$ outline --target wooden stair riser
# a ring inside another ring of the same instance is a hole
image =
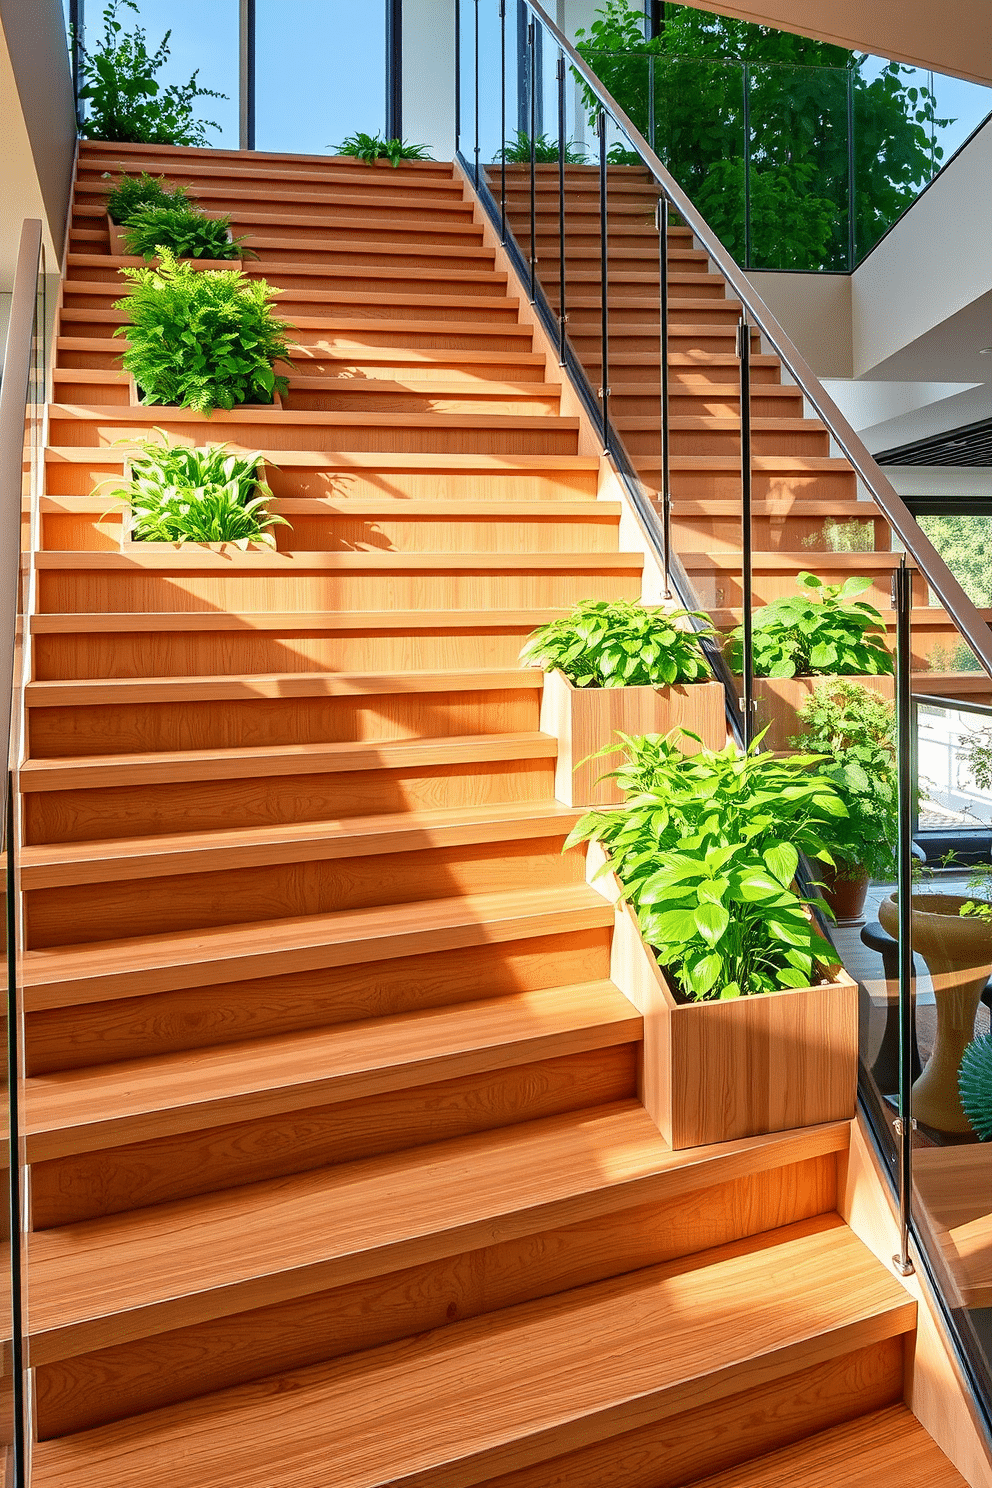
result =
[[[127,858],[119,859],[119,879],[25,892],[27,949],[89,943],[105,938],[107,925],[127,925],[130,936],[163,935],[220,926],[362,909],[380,906],[581,882],[585,871],[581,853],[562,854],[565,831],[535,839],[480,841],[467,844],[344,858],[264,864],[213,872],[203,870],[142,880],[140,895],[127,871]]]
[[[287,1102],[284,1111],[260,1112],[222,1123],[190,1120],[187,1128],[155,1138],[32,1162],[34,1229],[38,1231],[323,1169],[490,1131],[636,1097],[639,1039],[605,1034],[588,1048],[536,1058],[515,1057],[511,1049],[477,1061],[478,1068],[443,1080],[408,1079],[376,1094],[315,1106],[303,1100]]]
[[[418,198],[446,200],[463,196],[462,183],[454,176],[450,165],[421,163],[415,170],[408,162],[387,170],[378,165],[368,166],[351,159],[310,157],[293,161],[273,156],[254,155],[252,162],[212,150],[171,151],[164,162],[160,153],[135,144],[115,144],[111,149],[119,158],[113,159],[90,154],[91,146],[83,141],[78,164],[77,187],[103,193],[110,189],[104,173],[122,171],[132,175],[144,171],[157,176],[167,171],[169,183],[187,185],[193,198],[199,200],[199,187],[214,189],[219,185],[265,192],[267,186],[304,191],[367,188],[373,193],[387,188],[391,194],[404,193]]]
[[[595,499],[598,481],[596,462],[588,461],[571,469],[568,460],[547,462],[547,469],[492,463],[473,468],[469,459],[464,470],[434,464],[428,459],[410,462],[410,469],[352,466],[329,457],[323,470],[316,455],[306,468],[267,466],[266,478],[276,497],[300,499],[447,499],[491,502]],[[46,491],[51,495],[89,496],[97,490],[111,490],[123,480],[123,457],[119,451],[94,449],[92,457],[74,449],[71,460],[50,453],[46,466]]]
[[[326,314],[345,324],[350,318],[360,321],[421,322],[428,316],[435,317],[440,326],[462,322],[491,325],[497,329],[518,324],[518,308],[515,299],[467,296],[455,291],[451,296],[426,298],[412,290],[398,290],[391,295],[379,286],[358,297],[331,289],[319,292],[286,290],[273,303],[274,314],[294,326],[300,318],[316,319]],[[115,304],[126,300],[126,287],[108,287],[104,292],[98,284],[76,286],[70,280],[63,293],[63,323],[67,326],[87,323],[82,317],[86,312],[99,313],[112,310]],[[128,324],[128,318],[122,313],[117,324]]]
[[[195,623],[183,632],[148,633],[137,626],[131,631],[115,629],[113,633],[37,637],[35,643],[36,680],[243,675],[300,672],[353,672],[364,666],[379,672],[515,667],[522,645],[540,620],[536,611],[534,624],[480,624],[477,629],[447,629],[440,617],[437,632],[424,628],[376,630],[373,624],[366,633],[349,629],[337,634],[307,634],[305,626],[298,632],[241,631],[197,634]]]
[[[182,984],[175,990],[29,1012],[25,1024],[26,1065],[29,1076],[223,1045],[380,1016],[387,1016],[513,993],[610,977],[610,936],[608,923],[593,929],[575,928],[564,914],[559,932],[488,944],[481,934],[468,945],[409,956],[301,971],[289,971],[245,980],[187,987]]]
[[[856,496],[856,478],[852,470],[840,469],[804,469],[800,466],[794,470],[787,469],[768,471],[758,469],[752,470],[752,494],[755,499],[853,500]],[[676,468],[671,476],[674,498],[697,502],[740,499],[740,470],[680,469]],[[644,478],[650,486],[657,480],[657,462],[642,461]]]
[[[830,512],[830,503],[824,502],[822,516],[808,510],[794,516],[790,513],[753,517],[753,541],[755,550],[760,552],[795,551],[808,547],[810,551],[809,563],[813,567],[831,551],[830,542],[848,534],[854,542],[863,543],[866,551],[879,552],[887,549],[892,534],[886,518],[874,515],[870,506],[865,517],[854,516],[839,503],[836,516]],[[739,515],[725,514],[713,515],[703,512],[684,515],[675,507],[672,516],[673,545],[680,551],[740,551],[741,528]]]
[[[735,344],[736,324],[712,325],[701,324],[697,318],[688,323],[671,322],[669,329],[669,351],[677,352],[688,347],[698,347],[702,352],[724,354],[732,350]],[[642,321],[624,329],[611,340],[611,348],[617,351],[647,355],[657,362],[659,351],[659,338],[656,327]],[[569,327],[569,339],[580,359],[588,369],[599,365],[601,350],[601,328],[598,321],[586,327]],[[613,364],[611,355],[611,378],[613,374]]]
[[[308,349],[311,354],[322,349],[338,358],[361,353],[363,348],[395,346],[397,331],[391,327],[409,324],[411,328],[403,331],[403,344],[408,349],[433,350],[472,350],[489,352],[531,350],[532,328],[511,323],[481,326],[477,317],[461,326],[458,322],[425,325],[431,316],[422,314],[408,322],[391,320],[379,322],[357,316],[321,317],[314,315],[307,318],[322,323],[316,326],[293,326],[292,344]],[[115,326],[127,324],[112,311],[63,311],[60,323],[62,336],[103,341],[112,336]],[[117,361],[110,364],[119,366],[120,355],[128,349],[126,339],[118,338]]]
[[[304,233],[325,222],[330,229],[360,219],[371,235],[390,234],[399,229],[427,233],[455,231],[474,226],[471,204],[458,195],[421,200],[422,193],[394,195],[387,190],[326,192],[306,194],[273,186],[262,192],[219,187],[197,191],[197,203],[206,214],[229,216],[235,237],[255,230],[298,225]],[[106,202],[77,192],[71,220],[75,229],[93,228],[106,216]]]
[[[322,248],[331,228],[337,243],[363,242],[371,238],[386,245],[395,244],[422,252],[429,247],[482,246],[482,230],[468,215],[452,222],[440,213],[433,222],[425,222],[417,212],[404,222],[390,209],[379,220],[366,221],[367,206],[356,206],[336,211],[312,212],[306,206],[298,213],[265,212],[258,209],[236,209],[230,213],[232,233],[245,239],[244,247],[254,250],[256,236],[278,246],[284,254],[298,248]],[[70,230],[70,249],[74,252],[92,252],[108,240],[105,223],[100,226],[72,226]],[[98,219],[87,216],[84,221],[91,223]]]
[[[750,1192],[741,1181],[718,1184],[693,1194],[690,1207],[683,1199],[616,1210],[568,1226],[514,1239],[231,1318],[224,1318],[41,1367],[37,1373],[41,1437],[116,1419],[271,1373],[360,1352],[368,1348],[705,1249],[717,1243],[759,1233],[764,1228],[824,1212],[835,1189],[833,1158],[820,1158],[758,1175]],[[874,1396],[892,1398],[896,1371],[902,1368],[901,1344],[895,1339],[858,1361]],[[234,1345],[247,1329],[254,1339],[250,1355]],[[845,1394],[849,1410],[855,1398],[850,1384]]]
[[[724,329],[736,326],[740,318],[740,307],[715,298],[686,304],[673,297],[669,306],[669,329],[687,325]],[[628,304],[623,297],[610,304],[608,322],[611,334],[625,339],[628,328],[660,327],[657,301],[650,303],[638,298],[634,304]],[[599,304],[587,303],[587,297],[573,295],[567,306],[567,324],[570,338],[600,332],[602,316]]]
[[[520,419],[507,419],[508,429],[495,424],[475,430],[466,418],[463,427],[446,428],[428,414],[418,423],[414,417],[408,424],[382,426],[373,414],[365,421],[360,414],[336,424],[333,412],[294,426],[292,414],[284,414],[281,420],[226,420],[220,410],[210,420],[170,418],[161,422],[173,440],[184,444],[229,443],[232,448],[331,451],[390,451],[416,453],[488,454],[577,454],[577,432],[571,420],[534,420],[533,431]],[[112,409],[99,417],[83,419],[53,415],[50,422],[52,442],[66,448],[94,447],[150,437],[155,417],[154,407],[149,407],[147,427],[127,418],[115,423]]]
[[[306,380],[300,379],[292,384],[283,404],[290,410],[337,412],[369,412],[431,414],[489,414],[553,416],[559,414],[560,400],[558,394],[490,392],[484,387],[433,392],[428,384],[422,389],[369,388],[349,391],[347,387],[307,386]]]
[[[673,375],[668,411],[672,418],[699,416],[727,418],[739,418],[739,395],[737,389],[723,390],[719,393],[708,394],[704,386],[689,387],[683,382],[676,383]],[[660,423],[660,387],[655,377],[653,386],[648,378],[642,387],[638,382],[637,391],[627,391],[631,384],[621,384],[611,376],[611,413],[615,419],[633,416],[657,418]],[[788,391],[787,396],[780,396],[767,384],[760,384],[751,395],[751,410],[753,418],[804,418],[802,396]]]
[[[797,419],[794,430],[752,428],[751,439],[752,452],[756,455],[787,456],[791,454],[824,457],[829,456],[829,435],[825,429]],[[670,428],[670,448],[672,456],[701,454],[728,455],[741,453],[739,428],[717,429],[710,428],[686,429],[676,425]],[[634,456],[656,452],[660,449],[660,420],[651,419],[649,428],[624,428],[624,419],[619,410],[612,410],[623,442],[629,452]]]
[[[676,309],[682,299],[705,300],[717,307],[726,299],[727,284],[719,275],[676,268],[669,275],[670,314]],[[610,320],[612,325],[614,313],[628,314],[634,301],[637,306],[650,307],[652,298],[657,311],[658,274],[628,272],[625,276],[622,271],[610,277]],[[600,286],[599,275],[586,272],[569,274],[566,270],[566,310],[571,324],[573,308],[596,296]],[[544,261],[541,267],[541,283],[550,304],[556,311],[560,304],[560,275]],[[739,304],[735,309],[739,318]]]
[[[40,758],[199,749],[418,738],[537,731],[539,694],[533,687],[522,689],[399,695],[304,697],[300,698],[134,704],[127,703],[32,710],[29,727],[31,755]]]
[[[829,584],[842,584],[853,575],[871,578],[871,587],[858,597],[861,601],[873,605],[881,611],[891,610],[891,574],[898,566],[898,555],[878,554],[838,554],[811,551],[808,557],[804,556],[806,566]],[[729,563],[718,568],[703,564],[699,554],[689,555],[684,550],[681,555],[701,603],[709,610],[740,606],[742,599],[742,577],[733,554],[728,553]],[[761,563],[760,555],[753,565],[753,594],[756,603],[761,604],[780,597],[793,596],[798,592],[795,575],[804,565],[771,569]],[[917,605],[926,599],[917,582],[914,586]],[[884,559],[884,566],[878,563],[878,558]]]
[[[197,830],[211,831],[421,810],[500,805],[552,799],[555,773],[552,758],[529,759],[486,760],[477,764],[339,772],[304,776],[275,774],[262,777],[102,789],[29,792],[25,797],[26,839],[31,844],[93,841],[108,838],[128,838]]]
[[[442,512],[404,513],[403,503],[386,497],[378,511],[350,514],[346,499],[323,507],[286,498],[270,508],[292,525],[273,528],[279,551],[301,552],[478,553],[531,553],[543,555],[567,552],[617,552],[619,516],[615,506],[591,502],[581,516],[571,509],[530,514],[519,505],[502,516],[496,509],[490,517],[480,506],[461,514],[453,502],[450,518]],[[123,535],[121,508],[106,514],[107,497],[98,513],[73,515],[43,514],[43,549],[49,551],[120,551]],[[140,554],[141,544],[131,544]]]
[[[360,265],[316,266],[308,270],[294,263],[290,257],[281,264],[275,258],[262,269],[258,261],[249,259],[242,266],[249,277],[264,277],[271,287],[289,290],[323,289],[350,293],[356,297],[368,292],[381,293],[384,289],[395,288],[397,292],[430,295],[476,295],[483,299],[504,297],[508,292],[508,276],[505,272],[475,268],[461,269],[452,264],[439,265],[436,274],[429,277],[416,270],[390,269],[385,266],[366,272]],[[112,285],[119,295],[122,285],[120,269],[131,260],[100,254],[70,254],[65,282],[66,292],[79,281]]]

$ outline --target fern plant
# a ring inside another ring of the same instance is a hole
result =
[[[118,327],[114,334],[126,336],[131,344],[122,357],[124,367],[133,374],[146,403],[178,405],[208,414],[216,408],[230,409],[245,402],[271,403],[275,392],[287,389],[287,379],[273,372],[273,363],[288,354],[287,323],[275,319],[270,303],[276,293],[264,280],[250,280],[240,271],[197,270],[177,261],[173,253],[163,248],[160,267],[121,270],[132,286],[132,293],[113,307],[128,315],[132,323]]]
[[[528,639],[520,654],[520,660],[548,671],[560,670],[576,687],[612,688],[642,685],[661,686],[709,679],[710,672],[700,648],[700,638],[716,634],[709,628],[695,632],[680,626],[679,621],[707,619],[702,613],[666,610],[626,601],[585,600],[576,604],[570,613],[537,629]]]
[[[754,672],[757,677],[788,678],[795,676],[892,674],[893,658],[878,636],[887,630],[881,613],[869,604],[856,601],[856,596],[870,588],[871,580],[854,576],[841,585],[827,585],[817,576],[803,570],[796,578],[802,592],[799,596],[776,598],[755,611],[753,619],[753,650]],[[727,658],[732,672],[743,673],[743,627],[739,626],[728,637]]]
[[[360,131],[348,137],[339,145],[330,147],[336,154],[359,159],[371,165],[380,159],[387,159],[395,169],[403,161],[428,161],[432,158],[426,145],[418,145],[395,138],[383,139],[378,134],[372,135]]]
[[[147,261],[159,255],[162,248],[167,248],[179,258],[202,258],[214,260],[234,259],[243,256],[244,236],[231,240],[229,217],[211,218],[192,205],[149,206],[133,214],[125,224],[125,244],[129,255],[143,257]]]
[[[290,525],[283,517],[267,510],[273,494],[260,475],[263,458],[259,452],[231,454],[224,444],[190,448],[170,443],[163,430],[156,430],[162,442],[143,441],[130,460],[130,479],[111,493],[111,498],[126,503],[130,509],[130,534],[132,541],[201,542],[232,542],[244,549],[252,542],[275,547],[275,537],[269,529],[276,525]]]
[[[154,177],[145,171],[136,176],[121,175],[108,193],[107,210],[113,222],[118,225],[127,224],[138,215],[152,209],[168,209],[191,208],[192,204],[185,188],[180,185],[168,186],[164,177]],[[105,172],[104,179],[112,179],[111,173]]]
[[[992,1141],[992,1034],[986,1034],[975,1039],[966,1047],[959,1070],[959,1090],[965,1113],[974,1131],[981,1141]]]
[[[518,131],[514,139],[506,143],[496,157],[508,163],[529,164],[531,159],[531,142],[530,135],[524,131]],[[558,163],[560,155],[559,142],[542,133],[534,135],[534,159],[537,164]],[[586,164],[587,160],[585,153],[572,141],[565,143],[564,164]]]

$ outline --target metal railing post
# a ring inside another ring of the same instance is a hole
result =
[[[608,194],[607,127],[605,111],[601,107],[597,116],[597,131],[599,138],[600,205],[601,328],[601,379],[600,396],[602,415],[602,439],[604,452],[609,453],[610,448],[609,425],[609,400],[610,396],[609,375],[608,269]]]
[[[750,388],[751,378],[751,330],[746,315],[742,315],[737,330],[737,354],[740,365],[740,435],[741,491],[742,581],[742,730],[744,746],[748,749],[752,740],[755,705],[753,659],[753,616],[752,497]]]
[[[750,200],[750,110],[749,87],[750,77],[748,64],[745,60],[742,66],[743,118],[744,149],[743,153],[744,187],[744,269],[751,269],[751,223]]]
[[[256,0],[239,0],[239,148],[244,151],[255,150],[256,97]]]
[[[536,34],[537,22],[532,15],[528,21],[529,81],[530,203],[530,303],[534,304],[536,300],[536,268],[537,258],[536,235]]]
[[[660,197],[657,205],[656,222],[659,234],[659,342],[661,489],[664,554],[664,598],[669,599],[671,592],[671,493],[670,470],[670,429],[669,322],[669,285],[668,240],[669,206],[666,197]]]
[[[501,144],[500,159],[501,163],[500,172],[501,185],[500,200],[501,224],[501,243],[506,244],[506,0],[500,0],[499,8],[500,24],[500,95],[501,99],[500,112],[500,140]]]
[[[386,87],[385,134],[387,138],[402,138],[403,126],[402,116],[403,90],[402,78],[403,36],[402,0],[386,0]]]
[[[460,153],[461,127],[461,6],[462,0],[454,0],[454,47],[455,57],[454,80],[454,125],[455,147],[456,154]]]
[[[559,171],[559,365],[565,367],[566,329],[567,314],[566,307],[565,179],[565,162],[567,143],[566,99],[565,95],[566,73],[564,54],[559,51],[557,67],[558,97]]]
[[[474,13],[474,111],[475,115],[474,126],[474,181],[477,189],[479,184],[480,158],[480,97],[479,38],[480,29],[479,8],[480,0],[475,0]]]
[[[853,273],[857,249],[856,238],[856,194],[855,171],[854,96],[854,70],[850,67],[847,71],[847,133],[848,185],[848,272]]]
[[[893,604],[896,610],[896,734],[898,793],[898,901],[899,1073],[898,1116],[894,1123],[898,1141],[899,1163],[899,1251],[892,1261],[898,1273],[905,1276],[915,1271],[908,1252],[912,1174],[912,1140],[913,1028],[912,865],[914,798],[913,782],[911,633],[912,573],[904,559],[893,575]]]

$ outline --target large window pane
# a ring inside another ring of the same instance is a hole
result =
[[[317,6],[310,0],[258,0],[256,58],[256,148],[265,151],[322,154],[356,132],[383,133],[385,113],[385,7],[381,0],[324,0]]]

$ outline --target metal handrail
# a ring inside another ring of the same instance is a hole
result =
[[[34,325],[42,240],[42,223],[35,218],[23,221],[18,251],[0,393],[0,551],[5,555],[0,572],[0,740],[9,741],[12,717],[12,698],[21,568],[20,564],[25,415],[33,360]]]
[[[539,18],[602,108],[608,111],[639,154],[669,202],[696,237],[744,307],[745,315],[773,348],[854,469],[920,571],[988,673],[992,677],[992,632],[941,556],[930,543],[876,461],[750,281],[690,199],[623,110],[537,0],[526,0],[527,8]]]

